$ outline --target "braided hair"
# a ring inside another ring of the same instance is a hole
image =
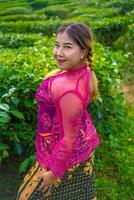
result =
[[[89,66],[91,71],[94,71],[94,66],[92,56],[92,48],[90,47],[88,51],[87,58]]]

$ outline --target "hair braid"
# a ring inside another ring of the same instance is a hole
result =
[[[87,58],[90,69],[92,73],[91,72],[90,85],[90,98],[93,99],[97,99],[99,98],[98,87],[98,81],[95,74],[94,69],[93,58],[91,57],[93,57],[91,44],[88,48]]]
[[[89,66],[92,72],[93,70],[94,72],[94,66],[92,56],[93,56],[92,52],[92,48],[90,46],[88,50],[87,58],[89,65]]]

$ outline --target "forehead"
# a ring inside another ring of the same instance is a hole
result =
[[[62,44],[63,43],[67,43],[74,44],[74,42],[72,38],[68,36],[69,35],[65,32],[61,33],[58,33],[56,39],[56,41]]]

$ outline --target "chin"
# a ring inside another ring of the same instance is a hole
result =
[[[71,70],[73,68],[68,66],[68,68],[66,65],[57,63],[58,68],[64,70]]]
[[[58,65],[59,70],[60,69],[64,69],[62,66]]]
[[[66,70],[66,68],[64,66],[57,64],[60,69]]]

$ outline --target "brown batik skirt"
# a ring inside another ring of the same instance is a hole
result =
[[[25,176],[23,181],[18,191],[16,200],[68,200],[89,200],[93,199],[96,195],[95,183],[94,178],[95,178],[94,157],[94,151],[93,151],[89,159],[88,159],[81,163],[76,165],[73,167],[68,169],[65,173],[63,178],[59,181],[58,180],[50,187],[44,192],[42,192],[39,188],[41,184],[42,180],[39,178],[43,170],[39,165],[37,161],[36,161]]]

